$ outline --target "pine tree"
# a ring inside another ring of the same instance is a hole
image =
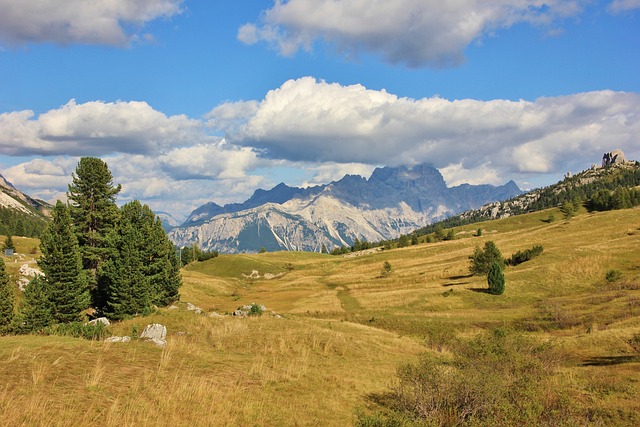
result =
[[[8,274],[6,271],[4,261],[0,257],[0,332],[12,322],[14,315],[14,309],[15,295],[12,283]]]
[[[504,293],[505,287],[505,280],[500,263],[495,260],[491,265],[490,269],[488,273],[488,292],[493,295],[500,295]]]
[[[493,241],[487,241],[485,244],[483,250],[476,246],[474,253],[470,258],[471,263],[470,266],[470,273],[477,275],[483,275],[488,273],[494,261],[496,262],[502,267],[505,263],[504,259]]]
[[[107,258],[109,249],[105,240],[107,235],[117,222],[119,211],[115,203],[116,195],[122,190],[120,185],[114,187],[111,173],[106,163],[100,159],[91,157],[85,157],[80,159],[67,193],[70,205],[70,211],[77,239],[81,249],[83,268],[89,272],[88,277],[91,281],[93,302],[95,306],[100,307],[104,305],[104,293],[102,289],[98,289],[95,276],[100,263]]]
[[[144,314],[150,311],[152,304],[166,306],[180,297],[178,291],[181,284],[179,264],[173,244],[168,240],[161,223],[147,205],[142,206],[139,201],[135,200],[122,206],[120,222],[110,235],[109,240],[113,248],[112,255],[100,271],[101,283],[104,283],[107,294],[105,312],[116,319],[137,314]]]
[[[149,242],[145,245],[146,251],[144,255],[144,259],[147,264],[145,270],[145,274],[149,280],[152,303],[159,306],[166,306],[179,299],[179,295],[178,291],[181,284],[181,279],[179,270],[179,266],[174,245],[169,241],[163,228],[160,219],[152,220],[150,228],[151,230],[147,237]],[[149,217],[153,218],[154,214],[148,206],[144,204],[143,209],[145,221],[149,221]]]
[[[88,283],[85,272],[82,267],[82,260],[78,243],[72,228],[71,218],[67,206],[58,200],[52,212],[52,219],[49,225],[42,234],[40,246],[42,254],[38,264],[44,273],[50,300],[53,305],[53,316],[55,321],[63,323],[82,320],[82,311],[89,307],[90,301]]]
[[[48,286],[45,281],[41,276],[36,276],[25,288],[19,309],[19,313],[14,322],[16,330],[20,332],[31,332],[38,331],[54,323],[53,312],[53,305],[49,298]]]
[[[15,252],[15,246],[11,235],[8,235],[3,245],[3,249],[5,250],[9,249],[10,250],[14,250]]]
[[[122,206],[119,223],[108,236],[109,243],[112,250],[111,256],[101,267],[99,275],[106,291],[106,298],[104,311],[110,318],[119,319],[138,314],[144,314],[150,311],[151,299],[149,281],[144,272],[145,268],[143,260],[146,242],[145,236],[151,231],[142,219],[142,207],[139,202],[135,201]]]

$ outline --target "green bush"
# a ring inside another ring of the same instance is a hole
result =
[[[376,399],[380,410],[371,414],[357,414],[357,426],[394,426],[417,425],[441,426],[456,425],[565,425],[573,414],[569,402],[552,387],[552,376],[559,363],[560,358],[556,350],[549,346],[507,329],[500,328],[469,341],[457,341],[453,343],[450,359],[436,359],[431,352],[423,355],[419,362],[401,366],[397,371],[398,383],[391,390]]]
[[[605,279],[610,283],[616,282],[622,278],[622,272],[618,270],[612,269],[607,271],[605,275]]]
[[[263,314],[263,310],[261,306],[255,303],[253,303],[248,313],[246,314],[249,316],[260,316]]]
[[[540,255],[543,251],[543,247],[540,245],[536,245],[531,248],[523,251],[519,251],[513,254],[510,258],[506,260],[506,264],[511,266],[515,266],[532,259]]]
[[[103,323],[98,322],[94,324],[91,324],[79,322],[71,322],[69,323],[64,323],[52,325],[47,327],[42,330],[42,333],[46,335],[69,336],[79,338],[83,338],[89,340],[95,340],[100,341],[107,337],[109,334],[106,327]]]

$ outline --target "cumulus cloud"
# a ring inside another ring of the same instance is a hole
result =
[[[462,63],[464,50],[471,42],[495,31],[523,22],[550,27],[556,20],[576,15],[581,11],[581,2],[574,0],[465,0],[455,1],[421,0],[341,0],[275,0],[273,7],[263,12],[258,23],[246,23],[238,30],[238,39],[245,44],[252,44],[263,41],[271,45],[284,55],[293,55],[299,50],[311,50],[315,41],[320,39],[332,44],[340,51],[350,55],[364,51],[379,54],[388,62],[406,64],[413,67],[424,66],[454,66]]]
[[[632,93],[601,91],[527,101],[492,100],[486,101],[467,99],[453,101],[435,97],[420,99],[400,98],[384,91],[369,90],[360,85],[344,86],[307,77],[284,83],[280,88],[270,91],[260,103],[254,115],[235,132],[230,132],[226,137],[233,143],[263,150],[271,158],[302,162],[320,162],[403,165],[426,162],[441,168],[456,166],[451,172],[465,170],[494,180],[516,174],[535,174],[558,173],[567,163],[586,164],[596,162],[603,153],[619,147],[631,156],[640,157],[636,136],[640,133],[640,95]]]
[[[132,28],[140,28],[146,23],[161,17],[168,17],[180,13],[183,0],[138,0],[134,1],[124,0],[97,1],[71,0],[58,1],[54,0],[0,0],[0,40],[6,45],[12,46],[30,43],[52,42],[65,45],[74,43],[125,46],[138,37],[135,33],[128,31]],[[141,38],[149,38],[146,34]]]
[[[0,154],[15,155],[102,155],[119,152],[132,153],[156,153],[178,146],[191,145],[198,142],[204,142],[209,138],[203,131],[203,125],[200,121],[191,119],[183,115],[168,116],[155,110],[145,102],[130,101],[126,102],[121,101],[110,103],[96,101],[78,104],[73,99],[63,106],[35,117],[34,111],[20,111],[0,114]]]

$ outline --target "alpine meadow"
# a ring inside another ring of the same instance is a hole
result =
[[[215,0],[0,0],[0,427],[268,426],[389,427],[638,427],[640,421],[640,0],[457,0]]]

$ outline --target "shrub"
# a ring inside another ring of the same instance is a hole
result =
[[[501,265],[496,261],[494,261],[489,271],[488,276],[488,281],[489,293],[493,295],[500,295],[504,293],[505,287],[505,281]]]
[[[260,316],[263,314],[263,310],[261,306],[255,303],[254,302],[251,306],[250,310],[248,311],[247,316]]]
[[[71,322],[69,323],[62,323],[46,327],[42,332],[46,335],[68,336],[90,340],[95,340],[100,341],[107,337],[109,334],[104,324],[99,322],[92,324],[77,322]]]
[[[539,256],[543,252],[543,248],[541,245],[537,245],[523,251],[519,251],[513,254],[510,258],[506,260],[506,264],[511,266],[515,266],[530,260],[535,257]]]
[[[504,260],[500,252],[493,241],[485,242],[484,249],[476,247],[473,255],[470,256],[471,265],[470,266],[470,273],[477,275],[483,275],[488,273],[493,262],[498,262],[501,267],[504,266]]]
[[[564,425],[570,415],[569,403],[551,387],[552,376],[560,358],[556,351],[547,344],[538,342],[507,329],[497,329],[488,334],[484,334],[470,341],[458,341],[454,343],[451,359],[444,362],[434,358],[432,353],[424,354],[418,363],[401,366],[397,372],[398,384],[378,401],[383,408],[380,412],[368,415],[358,414],[358,426],[446,425]]]
[[[391,274],[392,268],[391,264],[387,261],[385,261],[383,265],[383,270],[382,268],[381,275],[382,277],[386,277]]]
[[[610,283],[616,282],[622,278],[622,272],[618,270],[612,269],[607,271],[605,275],[605,279]]]

